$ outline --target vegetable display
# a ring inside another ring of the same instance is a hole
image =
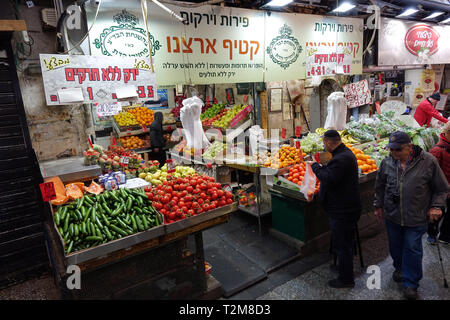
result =
[[[289,169],[289,173],[287,179],[292,182],[298,185],[301,185],[306,171],[306,165],[303,161],[301,164],[297,164],[290,168]],[[320,182],[317,178],[316,180],[316,184],[314,193],[317,194],[319,191],[320,186]]]
[[[264,164],[265,167],[269,167],[275,169],[283,168],[291,165],[298,164],[302,162],[299,154],[299,150],[294,147],[284,145],[280,149],[276,151],[272,155]],[[306,154],[302,152],[302,156],[306,156]]]
[[[363,174],[367,174],[378,170],[378,167],[375,160],[370,157],[369,155],[365,154],[362,150],[355,148],[351,145],[347,145],[347,146],[354,154],[357,160],[358,167],[360,168]]]
[[[322,140],[321,135],[320,135],[316,133],[309,133],[307,136],[302,139],[301,140],[301,149],[307,154],[314,154],[317,152],[323,151],[324,149],[323,143]]]
[[[195,215],[199,214],[227,205],[234,203],[232,192],[222,190],[221,183],[216,183],[214,178],[206,176],[193,175],[186,178],[177,178],[173,176],[167,177],[166,181],[152,188],[145,188],[147,197],[151,201],[154,208],[164,215],[165,219],[165,223],[171,223]]]
[[[98,245],[158,226],[162,224],[162,218],[151,205],[151,203],[143,190],[137,189],[130,190],[125,188],[120,190],[110,191],[106,191],[100,195],[87,195],[75,200],[73,203],[59,207],[54,216],[54,220],[62,238],[64,239],[64,248],[66,254],[76,251],[94,247]]]

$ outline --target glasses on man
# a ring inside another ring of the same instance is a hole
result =
[[[401,148],[397,148],[393,149],[395,148],[390,148],[390,151],[393,152],[399,152],[403,149]]]

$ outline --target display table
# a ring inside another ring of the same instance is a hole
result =
[[[67,183],[79,181],[89,181],[95,179],[102,174],[101,166],[97,165],[84,166],[84,157],[71,157],[67,158],[40,162],[40,167],[41,173],[44,179],[50,177],[59,176],[63,183]]]
[[[236,210],[237,203],[170,224],[163,225],[164,231],[160,233],[155,233],[155,237],[141,241],[133,241],[134,236],[129,236],[127,240],[130,244],[128,247],[95,257],[77,264],[81,271],[81,290],[69,290],[66,284],[72,273],[66,273],[71,261],[65,255],[58,235],[50,216],[45,223],[50,259],[56,282],[59,286],[64,299],[195,299],[205,294],[206,284],[202,231],[228,221],[230,213]],[[187,240],[192,236],[195,242],[195,253],[187,248]]]

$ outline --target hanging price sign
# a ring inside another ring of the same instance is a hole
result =
[[[44,182],[39,185],[40,187],[41,192],[44,203],[45,202],[52,201],[50,200],[56,199],[56,194],[53,182]]]
[[[142,130],[144,133],[148,132],[148,130],[147,126],[143,125],[142,126]]]
[[[281,136],[282,134],[282,139],[286,139],[286,128],[282,128],[282,133]]]
[[[296,126],[296,137],[300,137],[301,133],[301,126]]]
[[[97,103],[95,104],[97,113],[97,117],[104,117],[111,116],[119,114],[122,110],[122,106],[120,102],[115,102],[113,103],[105,103],[101,104]]]

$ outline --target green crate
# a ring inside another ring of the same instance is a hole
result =
[[[305,208],[299,200],[284,196],[278,193],[271,192],[272,208],[272,228],[278,231],[288,235],[305,243]]]

